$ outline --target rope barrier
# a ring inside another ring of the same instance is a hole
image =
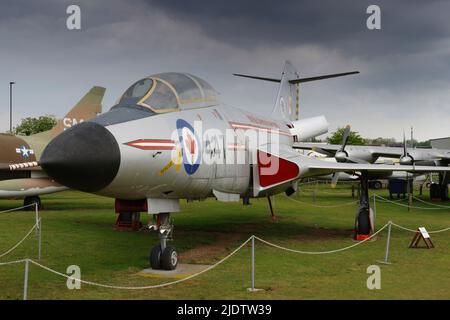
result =
[[[302,201],[291,198],[286,195],[283,196],[287,197],[290,200],[296,202],[308,205],[315,207],[323,208],[327,208],[342,207],[356,204],[359,202],[355,201],[354,201],[347,203],[335,205],[317,205]]]
[[[38,225],[39,222],[41,218],[39,218],[38,222],[33,225],[33,226],[23,238],[12,247],[8,250],[2,254],[1,253],[0,258],[4,257],[5,256],[14,250],[28,238],[32,232]]]
[[[352,245],[346,247],[328,251],[304,251],[292,249],[280,246],[262,239],[256,236],[255,235],[255,239],[256,239],[263,243],[276,248],[287,251],[297,253],[304,254],[317,255],[334,253],[344,251],[352,248],[362,244],[370,240],[379,233],[386,228],[389,224],[388,222],[386,225],[385,225],[380,229],[369,237],[363,240]]]
[[[399,206],[416,209],[431,210],[438,210],[449,209],[447,208],[440,208],[442,207],[430,208],[424,207],[410,206],[405,204],[401,204],[390,200],[377,195],[375,195],[377,198],[382,199],[385,201],[396,205]]]
[[[378,201],[383,203],[396,202],[396,203],[407,200],[407,198],[402,198],[395,200],[391,200],[387,201],[383,200],[384,198],[376,194],[374,195],[380,199]]]
[[[33,203],[19,207],[5,210],[1,211],[0,210],[0,214],[2,213],[6,213],[19,210],[29,207],[37,205],[34,203]]]
[[[420,202],[430,205],[438,207],[450,209],[450,206],[446,206],[440,205],[425,201],[421,199],[414,196],[413,197],[414,199]]]
[[[308,193],[313,193],[315,192],[323,194],[341,195],[347,195],[351,194],[351,189],[338,189],[341,190],[346,190],[345,192],[337,191],[331,192],[325,191],[318,189],[299,189],[299,192],[307,194]]]
[[[129,290],[138,290],[158,288],[172,285],[180,283],[189,280],[198,276],[204,273],[213,269],[222,263],[227,260],[236,253],[252,239],[252,237],[250,237],[237,248],[223,259],[207,268],[195,274],[189,276],[185,278],[170,282],[160,284],[156,285],[136,287],[124,286],[116,286],[99,283],[80,279],[76,279],[71,276],[61,273],[55,270],[45,266],[33,260],[29,259],[29,263],[30,262],[39,267],[50,272],[66,278],[75,280],[85,284],[95,286],[107,288]]]
[[[392,225],[397,227],[406,231],[413,232],[417,232],[417,230],[411,229],[397,224],[392,222]],[[440,230],[429,231],[427,230],[428,233],[438,233],[450,230],[450,226],[449,228],[440,229]]]
[[[0,266],[7,265],[9,265],[21,263],[26,261],[28,259],[20,259],[22,260],[18,260],[6,262],[0,262]]]
[[[117,286],[79,279],[73,277],[50,268],[31,259],[24,259],[0,263],[0,266],[16,264],[27,261],[47,271],[62,277],[80,282],[89,285],[112,289],[135,290],[151,289],[169,286],[183,282],[194,278],[215,268],[230,258],[240,250],[253,239],[256,239],[261,242],[272,247],[286,251],[302,254],[316,255],[329,254],[340,252],[356,247],[372,239],[383,230],[390,225],[393,225],[399,228],[416,233],[416,230],[411,229],[398,225],[391,221],[390,221],[377,231],[367,238],[361,241],[346,247],[327,251],[305,251],[292,249],[280,246],[253,235],[245,241],[229,254],[218,262],[199,272],[182,279],[155,285],[134,287],[130,286]],[[450,230],[450,228],[442,229],[441,230],[429,231],[429,233],[435,233]],[[36,226],[35,224],[27,235],[27,237]]]

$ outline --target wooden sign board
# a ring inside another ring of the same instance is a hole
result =
[[[421,239],[425,242],[427,249],[434,248],[434,245],[432,241],[430,236],[425,227],[419,227],[414,236],[409,246],[409,248],[419,248],[419,246],[418,246]]]

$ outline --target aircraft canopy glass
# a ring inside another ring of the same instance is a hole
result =
[[[157,113],[173,111],[180,109],[185,109],[201,107],[212,105],[216,103],[216,91],[205,81],[195,76],[188,74],[171,72],[153,75],[138,81],[125,91],[116,107],[122,107],[128,105],[135,105],[148,108]]]
[[[195,76],[184,73],[160,73],[142,79],[136,82],[126,90],[119,100],[117,104],[111,108],[108,112],[102,114],[89,121],[105,125],[105,126],[143,118],[152,116],[159,113],[170,112],[187,109],[205,107],[217,104],[216,98],[217,94],[215,90],[205,81]]]

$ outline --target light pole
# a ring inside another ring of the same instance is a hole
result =
[[[10,88],[10,133],[12,133],[12,89],[14,83],[15,85],[15,82],[9,82]]]

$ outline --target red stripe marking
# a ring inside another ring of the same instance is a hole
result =
[[[285,131],[280,130],[279,128],[275,128],[267,127],[256,125],[244,123],[234,122],[229,122],[230,125],[234,128],[248,129],[252,129],[260,131],[270,132],[277,133],[283,135],[291,136],[291,134]]]
[[[175,146],[175,141],[167,139],[139,139],[137,140],[125,143],[126,145],[144,150],[171,150],[175,149],[176,145]]]

